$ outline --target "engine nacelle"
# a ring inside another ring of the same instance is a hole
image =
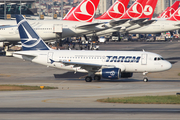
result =
[[[121,74],[121,78],[129,78],[133,76],[133,73],[129,72],[122,72]]]
[[[121,70],[118,68],[106,68],[102,69],[102,77],[108,79],[119,79],[121,76]]]

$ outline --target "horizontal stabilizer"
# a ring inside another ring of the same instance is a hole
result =
[[[111,26],[114,26],[123,24],[129,20],[131,19],[122,19],[120,20],[111,20],[110,23]]]
[[[0,28],[6,28],[17,27],[17,25],[0,25]]]
[[[15,55],[19,55],[32,57],[36,57],[38,55],[27,53],[15,52],[14,51],[13,56]]]

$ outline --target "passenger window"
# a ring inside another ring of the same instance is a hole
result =
[[[154,61],[158,60],[156,59],[158,58],[154,58]]]
[[[158,60],[161,60],[161,58],[158,58]]]

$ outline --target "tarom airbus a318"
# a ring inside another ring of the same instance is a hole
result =
[[[165,60],[159,55],[155,53],[148,52],[142,51],[88,51],[66,50],[54,50],[48,47],[44,42],[33,29],[30,25],[22,15],[17,15],[16,18],[19,32],[22,44],[22,51],[16,52],[13,53],[13,56],[22,59],[48,66],[76,72],[84,72],[89,74],[85,79],[86,82],[91,82],[93,78],[95,80],[100,80],[101,78],[110,79],[115,79],[132,77],[134,73],[142,73],[145,75],[150,72],[157,72],[169,70],[173,66],[169,62]],[[144,77],[143,81],[147,82],[149,78]]]

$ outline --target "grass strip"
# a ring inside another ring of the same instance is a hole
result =
[[[99,99],[96,101],[100,102],[113,103],[117,103],[132,104],[180,104],[180,95],[176,96],[177,95],[169,95],[165,96],[148,96],[132,97],[116,98]]]
[[[34,86],[20,85],[0,85],[0,91],[16,91],[29,90],[41,90],[40,86]],[[57,87],[53,87],[45,86],[44,89],[57,89]]]

